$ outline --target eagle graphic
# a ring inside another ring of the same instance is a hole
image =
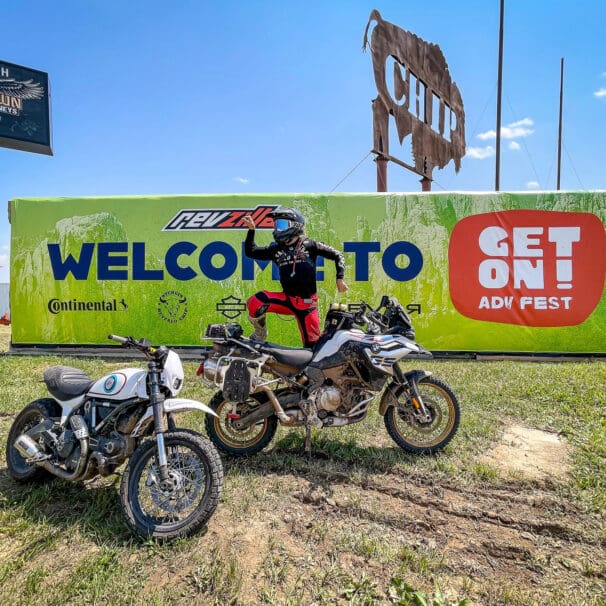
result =
[[[8,79],[0,79],[0,95],[4,95],[15,98],[30,100],[42,99],[44,95],[44,90],[39,82],[35,82],[31,79],[24,81],[18,81],[13,78]]]

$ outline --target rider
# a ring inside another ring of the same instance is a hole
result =
[[[270,214],[274,221],[273,237],[275,241],[266,247],[257,246],[254,241],[255,231],[254,221],[249,214],[242,219],[249,229],[245,242],[245,254],[253,259],[274,261],[279,268],[280,280],[283,292],[259,291],[247,300],[249,319],[255,328],[251,338],[264,341],[267,337],[266,312],[292,315],[296,318],[304,347],[312,348],[320,337],[319,320],[317,305],[316,260],[318,256],[333,260],[336,266],[336,286],[341,294],[349,289],[343,280],[345,268],[344,255],[332,247],[305,237],[305,217],[295,209],[279,207]]]

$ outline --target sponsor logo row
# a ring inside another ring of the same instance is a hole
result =
[[[51,314],[58,315],[63,313],[118,312],[128,311],[129,306],[124,299],[86,300],[75,299],[65,300],[54,298],[48,301],[47,308]],[[182,321],[187,317],[189,309],[187,297],[181,292],[174,290],[169,290],[160,295],[156,303],[156,309],[159,316],[166,322],[175,323]],[[246,302],[232,294],[215,303],[215,311],[230,320],[234,320],[246,312]],[[420,304],[411,303],[406,306],[408,313],[415,314],[421,314],[422,310]],[[348,304],[348,310],[353,311],[357,308],[358,304]]]

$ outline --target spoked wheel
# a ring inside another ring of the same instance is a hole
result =
[[[386,429],[394,441],[404,450],[417,454],[430,454],[444,448],[454,436],[458,428],[460,420],[460,407],[456,396],[447,383],[440,379],[429,375],[418,382],[418,387],[422,400],[430,415],[431,421],[427,422],[416,415],[416,410],[410,399],[398,402],[397,406],[391,406],[387,411],[384,418]]]
[[[20,482],[29,482],[47,480],[56,477],[43,468],[29,463],[17,450],[13,445],[20,435],[26,432],[44,420],[60,416],[60,408],[54,400],[48,399],[39,399],[29,404],[19,413],[10,429],[6,445],[6,458],[8,470],[12,478]]]
[[[277,418],[273,414],[244,429],[235,428],[235,420],[229,416],[233,409],[233,404],[223,398],[222,392],[217,392],[210,403],[210,407],[216,412],[218,416],[206,415],[205,420],[205,428],[210,439],[221,451],[234,456],[243,456],[255,454],[263,449],[273,438],[277,429]],[[239,413],[243,416],[267,400],[265,395],[255,394],[244,403],[238,405]]]
[[[122,477],[121,488],[121,500],[130,527],[138,534],[146,538],[155,538],[166,541],[194,534],[207,522],[217,507],[223,483],[223,469],[219,454],[209,441],[198,434],[187,431],[173,431],[164,434],[168,468],[168,479],[163,483],[160,477],[156,439],[152,439],[141,444],[134,452]]]

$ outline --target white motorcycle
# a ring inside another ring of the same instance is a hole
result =
[[[289,426],[306,426],[305,451],[310,452],[310,428],[332,428],[359,422],[366,418],[371,402],[380,395],[379,408],[388,434],[403,449],[414,454],[429,454],[444,448],[456,434],[460,419],[460,408],[456,395],[447,383],[426,370],[403,371],[398,363],[405,358],[431,354],[414,340],[415,334],[409,316],[395,297],[384,296],[377,310],[363,302],[355,306],[335,305],[327,314],[324,333],[313,349],[290,348],[273,343],[255,341],[244,337],[239,324],[210,324],[205,335],[214,342],[204,353],[198,374],[205,383],[220,388],[209,404],[216,415],[206,415],[205,426],[209,437],[220,450],[235,456],[251,455],[263,449],[273,439],[278,423]]]
[[[176,428],[174,416],[179,412],[197,410],[213,415],[213,411],[200,402],[176,397],[183,386],[184,373],[179,354],[164,346],[152,347],[148,340],[108,335],[110,339],[143,353],[149,361],[147,370],[139,368],[122,368],[95,381],[81,370],[67,366],[52,366],[44,372],[44,381],[51,397],[39,399],[27,405],[17,416],[9,432],[6,449],[6,459],[10,475],[19,482],[30,482],[55,476],[73,482],[111,474],[129,458],[121,480],[120,498],[129,526],[139,535],[167,541],[193,534],[205,524],[217,507],[223,483],[223,469],[219,454],[211,442],[195,432]]]

